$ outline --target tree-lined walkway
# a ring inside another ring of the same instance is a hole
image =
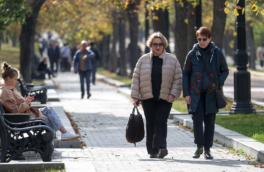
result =
[[[55,80],[60,86],[57,92],[65,110],[71,114],[79,126],[79,130],[83,140],[86,144],[87,148],[75,151],[63,151],[62,157],[62,161],[88,162],[93,164],[97,171],[111,171],[115,172],[120,171],[124,172],[133,171],[155,171],[159,172],[163,171],[170,172],[182,171],[191,172],[206,172],[211,171],[224,172],[235,171],[233,172],[248,171],[263,171],[257,168],[252,165],[248,165],[248,162],[245,157],[235,156],[219,144],[215,144],[211,151],[214,156],[214,160],[205,160],[203,156],[198,159],[193,159],[192,156],[196,148],[193,142],[193,134],[180,127],[175,125],[172,120],[168,120],[168,146],[169,154],[163,159],[150,159],[145,148],[145,139],[134,147],[134,145],[127,142],[125,138],[125,130],[129,115],[132,109],[132,103],[125,97],[117,93],[117,88],[105,84],[98,81],[95,86],[91,84],[91,91],[92,97],[89,99],[80,99],[81,95],[78,75],[71,73],[60,73]]]

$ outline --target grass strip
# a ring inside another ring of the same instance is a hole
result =
[[[221,116],[217,116],[216,119],[216,124],[217,124],[225,128],[232,130],[256,140],[261,142],[264,143],[264,115],[262,114],[232,114],[234,115]]]

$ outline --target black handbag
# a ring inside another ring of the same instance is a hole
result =
[[[134,143],[136,147],[136,142],[139,142],[144,139],[145,134],[144,125],[143,119],[141,114],[139,112],[137,108],[138,107],[134,107],[132,113],[130,115],[126,129],[126,138],[129,143]],[[137,115],[135,115],[135,108],[137,111]]]
[[[215,93],[217,108],[219,109],[226,108],[224,107],[228,104],[227,103],[223,95],[221,90],[216,90]],[[209,78],[210,82],[212,82],[212,78],[211,77],[208,73],[206,69],[200,60],[199,61],[200,63],[206,73],[207,77]]]

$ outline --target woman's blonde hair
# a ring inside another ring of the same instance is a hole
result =
[[[154,33],[150,35],[146,42],[146,47],[147,45],[150,49],[152,47],[152,43],[154,38],[160,38],[162,41],[164,45],[164,49],[165,48],[168,46],[168,42],[165,36],[160,32],[154,32]]]
[[[40,62],[43,62],[45,59],[48,60],[48,57],[44,56],[40,59]]]

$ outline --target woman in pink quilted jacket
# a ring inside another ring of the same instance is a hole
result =
[[[174,100],[178,99],[181,93],[182,85],[182,71],[179,63],[177,59],[173,54],[167,53],[165,49],[168,45],[167,39],[159,32],[155,32],[147,39],[146,45],[152,50],[148,53],[139,58],[133,73],[131,91],[131,97],[133,98],[134,102],[133,101],[134,106],[138,106],[139,100],[141,100],[146,120],[147,138],[146,142],[148,154],[150,154],[150,158],[161,158],[165,157],[168,153],[166,140],[167,134],[167,120]]]

